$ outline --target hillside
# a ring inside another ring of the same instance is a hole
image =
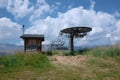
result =
[[[66,53],[62,52],[51,52],[55,54],[51,56],[42,55],[38,54],[17,54],[8,56],[0,57],[0,80],[120,80],[120,68],[119,70],[120,62],[120,49],[117,47],[98,47],[92,49],[86,50],[82,53],[78,52],[74,53],[77,55],[73,56],[69,55],[67,56],[63,55]]]

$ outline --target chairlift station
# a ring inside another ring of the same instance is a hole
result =
[[[82,38],[87,35],[87,33],[91,31],[93,29],[89,27],[69,27],[71,28],[67,28],[60,31],[62,35],[63,34],[67,35],[67,36],[69,39],[69,45],[70,43],[69,49],[71,53],[72,51],[73,53],[74,49],[73,46],[74,48],[74,43],[73,42],[74,38],[79,38],[77,37]]]
[[[67,28],[60,31],[61,35],[63,34],[67,35],[67,36],[69,39],[69,46],[70,44],[69,49],[71,53],[75,50],[74,49],[73,46],[74,48],[74,38],[82,38],[87,35],[87,33],[91,31],[93,29],[89,27],[69,27],[71,28]],[[21,37],[24,41],[24,52],[26,53],[27,50],[36,49],[37,52],[41,52],[41,47],[42,49],[41,45],[44,40],[44,35],[36,34],[24,34],[24,24],[23,26],[23,35]],[[56,46],[56,45],[59,46],[60,45],[61,47],[64,43],[63,42],[61,43],[60,39],[58,42],[57,40],[57,44],[55,40],[53,44]]]

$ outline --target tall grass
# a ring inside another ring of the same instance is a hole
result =
[[[6,72],[11,72],[16,70],[14,69],[20,70],[18,69],[26,68],[30,67],[36,69],[37,68],[38,70],[38,68],[42,70],[42,69],[46,69],[52,66],[51,65],[51,64],[49,60],[46,55],[38,54],[13,54],[15,55],[11,55],[0,57],[0,73],[1,71]]]
[[[24,64],[24,59],[25,55],[21,54],[17,55],[19,54],[14,54],[16,55],[8,55],[1,57],[0,58],[0,65],[4,66],[5,67],[14,67],[23,66]]]
[[[85,53],[91,55],[98,57],[109,57],[116,58],[120,60],[120,48],[116,47],[99,47],[91,49]]]
[[[49,60],[46,55],[38,54],[32,54],[30,55],[25,55],[24,61],[24,65],[27,66],[31,66],[37,68],[46,68],[50,66],[51,65]]]

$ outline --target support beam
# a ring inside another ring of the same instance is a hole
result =
[[[70,35],[69,42],[69,50],[72,55],[73,55],[74,49],[74,37],[71,33]]]

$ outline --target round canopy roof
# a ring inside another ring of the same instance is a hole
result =
[[[84,33],[88,32],[92,30],[92,28],[88,27],[69,27],[71,28],[67,28],[60,31],[63,33],[69,33],[67,34],[76,33]]]

